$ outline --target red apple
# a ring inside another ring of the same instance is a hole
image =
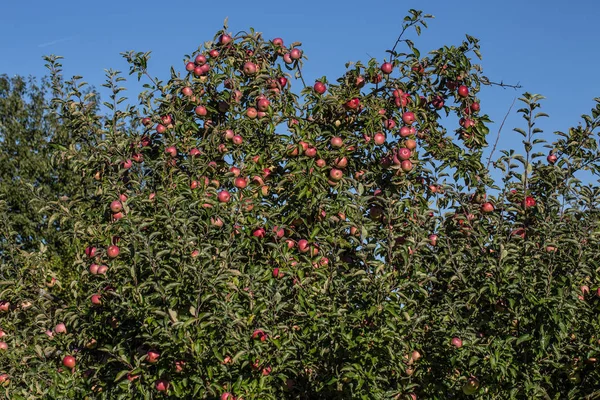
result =
[[[54,330],[56,333],[65,334],[67,333],[67,331],[66,327],[64,323],[59,323],[55,326]]]
[[[390,74],[393,70],[393,66],[391,63],[387,62],[386,62],[382,64],[380,70],[385,74]]]
[[[160,357],[160,353],[158,351],[154,350],[149,350],[147,353],[147,355],[146,360],[150,363],[156,363]]]
[[[332,147],[336,148],[340,148],[343,147],[343,141],[341,137],[333,137],[330,141]]]
[[[195,57],[195,64],[200,65],[200,66],[206,64],[207,60],[206,56],[205,56],[201,54]]]
[[[258,110],[263,112],[268,110],[270,105],[270,101],[266,98],[262,98],[258,100],[257,105]]]
[[[227,34],[222,34],[219,38],[219,40],[220,44],[225,45],[229,44],[232,40],[232,37]]]
[[[253,119],[257,117],[258,113],[256,109],[257,108],[252,107],[248,107],[246,114],[248,118]]]
[[[412,170],[413,166],[412,162],[409,160],[403,160],[401,163],[401,169],[406,172],[408,172]]]
[[[469,89],[467,86],[463,85],[461,85],[458,89],[458,94],[459,96],[464,98],[468,96],[469,94]]]
[[[551,153],[547,156],[547,161],[551,164],[555,164],[558,158],[555,154]]]
[[[338,181],[342,179],[343,177],[343,172],[340,170],[336,168],[332,168],[330,171],[330,178],[334,181]]]
[[[160,392],[167,392],[169,388],[170,384],[169,381],[162,379],[158,380],[157,379],[155,386],[156,390]]]
[[[453,337],[451,340],[452,347],[453,346],[457,348],[461,348],[463,344],[461,339],[457,337]]]
[[[76,364],[76,360],[74,356],[68,355],[63,358],[62,364],[67,368],[72,369],[74,368]]]
[[[402,118],[403,122],[408,125],[412,125],[415,122],[416,118],[414,113],[412,112],[405,112],[404,114],[403,112]]]
[[[112,259],[112,258],[116,258],[119,255],[120,251],[119,247],[115,245],[112,245],[108,247],[107,252],[107,256]]]
[[[113,213],[117,213],[123,210],[122,204],[119,200],[115,200],[111,202],[110,207],[110,208]]]
[[[250,76],[255,75],[257,71],[257,65],[251,62],[246,62],[243,66],[243,70],[244,74]]]
[[[236,186],[238,188],[242,189],[246,187],[247,187],[248,181],[246,178],[241,177],[237,177],[234,181],[234,186]]]
[[[102,301],[101,300],[102,296],[99,294],[95,294],[91,296],[91,303],[94,305],[101,305]]]
[[[374,142],[376,145],[380,145],[384,144],[386,140],[386,136],[385,134],[381,132],[377,132],[374,136]]]
[[[397,152],[398,158],[401,160],[408,160],[411,156],[411,151],[407,148],[400,148]]]
[[[302,52],[300,49],[296,48],[295,48],[291,50],[289,54],[290,54],[290,58],[293,60],[297,60],[301,58],[302,56]]]
[[[223,203],[228,203],[231,197],[230,194],[227,190],[223,190],[219,192],[217,196],[219,201]]]
[[[317,81],[314,85],[314,87],[313,87],[316,93],[320,94],[324,94],[326,92],[327,88],[325,84]]]
[[[490,202],[486,202],[481,205],[481,211],[485,213],[490,213],[494,211],[494,207],[492,203]]]
[[[275,45],[277,47],[283,47],[284,43],[282,38],[277,37],[272,40],[273,45]]]
[[[194,110],[195,114],[199,116],[206,116],[207,114],[207,110],[205,106],[199,105],[201,106],[197,106]]]
[[[309,251],[308,241],[305,239],[300,239],[298,242],[298,250],[303,253],[305,253]]]

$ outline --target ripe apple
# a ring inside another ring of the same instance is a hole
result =
[[[207,114],[207,110],[205,106],[199,105],[201,106],[197,106],[194,110],[195,114],[199,116],[206,116]]]
[[[315,147],[311,146],[306,149],[305,154],[308,157],[314,158],[315,157],[317,153],[317,149]]]
[[[142,118],[141,122],[144,126],[148,126],[152,124],[152,122],[150,118],[149,117],[145,117],[143,118]]]
[[[183,95],[187,97],[191,97],[193,94],[193,90],[189,87],[183,87],[181,91]]]
[[[108,267],[105,265],[100,265],[97,270],[97,274],[102,275],[106,274]]]
[[[411,151],[407,148],[403,147],[405,148],[400,148],[397,152],[398,158],[401,160],[408,160],[411,156]]]
[[[90,273],[94,275],[96,275],[98,273],[99,265],[95,264],[91,264],[89,268]]]
[[[214,49],[213,49],[208,52],[210,53],[208,53],[211,58],[218,58],[220,54],[218,50]]]
[[[353,98],[345,103],[346,107],[354,110],[359,108],[360,104],[360,100],[357,98]]]
[[[258,113],[258,111],[253,107],[248,107],[247,111],[246,112],[247,117],[251,119],[255,119],[257,117]]]
[[[461,97],[466,98],[469,94],[469,89],[467,86],[463,85],[461,85],[458,89],[458,95]]]
[[[283,47],[284,45],[284,43],[282,38],[277,37],[272,40],[273,45],[275,45],[277,47]]]
[[[343,177],[343,172],[340,170],[336,168],[332,168],[330,171],[330,178],[334,181],[338,181],[342,179]]]
[[[0,351],[4,351],[8,350],[8,344],[6,342],[0,341]]]
[[[237,188],[244,189],[246,186],[247,188],[248,180],[245,178],[241,177],[237,177],[234,181],[234,186],[236,186]]]
[[[123,209],[121,201],[117,200],[111,201],[110,208],[113,213],[117,213],[119,212]]]
[[[376,145],[380,145],[384,144],[386,140],[386,136],[385,134],[381,132],[377,132],[374,136],[374,142]]]
[[[335,148],[339,148],[343,147],[343,141],[341,137],[333,137],[330,141],[331,146]]]
[[[101,305],[102,303],[101,298],[103,297],[99,294],[95,294],[91,296],[91,303],[94,305]]]
[[[334,163],[336,167],[341,168],[346,168],[348,164],[348,160],[347,157],[343,156],[345,157],[337,158],[335,159]]]
[[[432,234],[428,236],[430,243],[432,246],[436,246],[438,238],[439,237],[435,234]]]
[[[386,62],[382,64],[380,70],[385,74],[390,74],[393,70],[393,66],[391,63],[387,62]]]
[[[316,93],[320,94],[324,94],[326,92],[327,88],[325,84],[321,82],[317,81],[314,85],[314,87],[313,87]]]
[[[67,333],[67,331],[66,327],[64,323],[59,323],[55,326],[54,330],[56,333],[65,334]]]
[[[264,238],[266,233],[265,229],[261,227],[256,229],[252,232],[252,234],[253,236],[259,238]]]
[[[220,396],[220,400],[235,400],[235,397],[229,392],[225,392]]]
[[[196,65],[192,62],[187,62],[185,67],[186,71],[191,72],[196,68]]]
[[[473,102],[470,107],[470,110],[475,113],[476,111],[477,113],[480,109],[480,103],[476,102]]]
[[[115,245],[112,245],[108,247],[107,252],[107,256],[112,259],[117,257],[118,256],[120,252],[120,248],[119,247]]]
[[[547,156],[547,161],[551,164],[555,164],[558,158],[555,154],[551,153]]]
[[[457,337],[453,337],[451,340],[451,344],[455,347],[457,348],[461,348],[463,344],[461,339]]]
[[[494,205],[490,202],[486,202],[481,205],[481,211],[485,213],[490,213],[494,211]]]
[[[207,57],[201,54],[195,57],[195,61],[194,61],[196,65],[203,65],[207,63]]]
[[[222,34],[219,38],[219,40],[220,44],[225,45],[229,44],[232,40],[232,38],[230,35],[226,34]]]
[[[217,197],[220,202],[225,203],[229,202],[229,201],[231,197],[230,193],[226,190],[223,190],[218,193]]]
[[[408,172],[412,170],[413,166],[413,163],[409,160],[403,160],[401,163],[401,168],[404,172]]]
[[[302,52],[300,49],[296,48],[295,48],[291,50],[289,54],[290,54],[290,58],[293,60],[297,60],[301,58],[302,56]]]
[[[534,207],[536,204],[536,200],[532,197],[527,195],[524,201],[524,207],[527,208]]]
[[[150,363],[156,363],[160,357],[160,353],[158,351],[154,350],[149,350],[147,353],[147,355],[146,360]]]
[[[67,368],[72,369],[74,368],[76,364],[76,360],[74,356],[68,355],[63,358],[62,364]]]
[[[411,128],[407,126],[404,126],[400,128],[400,136],[403,137],[407,137],[411,135],[412,133]]]
[[[232,142],[237,145],[241,145],[243,142],[243,137],[240,135],[234,135],[232,139]]]
[[[300,239],[298,242],[298,249],[301,253],[305,253],[309,251],[309,247],[308,242],[306,239]]]
[[[283,55],[283,59],[286,64],[291,64],[293,61],[291,57],[290,53],[287,53]]]
[[[408,125],[412,125],[415,122],[416,118],[414,113],[409,111],[403,113],[402,118],[403,122]]]
[[[265,341],[267,337],[267,336],[264,331],[260,329],[257,329],[252,333],[251,338],[253,339],[257,339],[261,341]]]
[[[255,75],[257,71],[257,67],[256,64],[253,63],[248,61],[243,66],[243,71],[245,75],[250,76]]]
[[[270,101],[269,100],[265,98],[262,98],[258,100],[257,105],[258,110],[261,111],[265,112],[269,109],[270,103]]]
[[[95,257],[97,249],[94,247],[89,246],[85,249],[85,253],[88,258],[92,258]]]
[[[4,373],[0,374],[0,386],[6,386],[10,383],[10,379],[8,374]]]
[[[155,386],[156,390],[160,392],[167,392],[169,388],[170,384],[169,381],[162,379],[158,380],[157,379]]]

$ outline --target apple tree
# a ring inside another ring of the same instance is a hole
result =
[[[469,35],[459,46],[446,46],[423,55],[404,34],[426,27],[427,15],[411,10],[396,44],[385,58],[347,64],[344,76],[307,83],[301,73],[305,59],[301,44],[266,38],[253,30],[231,34],[226,27],[171,70],[168,82],[151,76],[148,53],[124,52],[132,74],[146,83],[138,104],[125,106],[123,75],[109,69],[105,86],[111,93],[100,114],[76,77],[55,90],[54,108],[64,127],[80,139],[76,145],[56,151],[82,179],[83,187],[45,207],[60,224],[63,240],[76,251],[73,281],[62,283],[69,296],[52,296],[52,287],[40,308],[52,307],[52,335],[34,331],[39,351],[17,364],[17,354],[6,371],[6,392],[17,396],[29,392],[47,398],[218,398],[222,399],[403,398],[580,398],[597,395],[599,343],[598,186],[581,181],[581,170],[598,175],[597,129],[600,124],[600,105],[581,124],[545,144],[536,125],[541,97],[527,93],[520,99],[526,127],[513,133],[523,135],[524,155],[508,148],[493,162],[485,160],[490,120],[476,94],[490,82],[472,60],[480,55],[478,41]],[[49,67],[58,74],[58,58],[49,57]],[[492,180],[492,169],[503,175],[500,183]],[[35,254],[42,266],[49,255]]]

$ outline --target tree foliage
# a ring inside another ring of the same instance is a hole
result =
[[[542,96],[525,93],[520,100],[526,128],[514,132],[523,136],[523,154],[507,149],[491,164],[504,178],[495,183],[483,158],[490,121],[476,95],[488,81],[472,59],[479,56],[478,40],[469,36],[460,45],[443,47],[423,55],[403,34],[426,27],[427,16],[414,10],[404,21],[402,34],[386,60],[348,63],[346,73],[335,81],[322,77],[314,86],[303,82],[301,44],[267,40],[253,30],[230,36],[226,27],[186,59],[183,68],[173,68],[167,83],[152,77],[148,71],[149,53],[125,52],[132,74],[148,82],[136,105],[125,105],[122,73],[109,69],[105,86],[111,93],[100,114],[96,96],[79,77],[63,82],[58,57],[46,58],[53,77],[52,119],[72,138],[72,144],[53,148],[51,160],[64,162],[80,182],[61,197],[47,203],[41,210],[73,255],[72,274],[47,283],[53,251],[31,251],[19,257],[20,277],[34,264],[40,267],[28,285],[38,285],[41,294],[26,308],[19,290],[1,289],[1,297],[13,305],[0,318],[8,338],[5,393],[13,398],[215,398],[227,399],[402,398],[581,398],[597,396],[599,350],[598,187],[576,179],[582,169],[597,177],[600,104],[579,125],[546,144],[535,125]]]

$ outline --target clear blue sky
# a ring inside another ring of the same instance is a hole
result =
[[[539,125],[548,133],[577,124],[580,115],[593,107],[593,97],[600,97],[600,32],[597,23],[600,12],[600,0],[516,0],[459,2],[446,0],[418,1],[401,0],[359,1],[316,0],[294,1],[198,1],[108,0],[92,2],[67,0],[53,1],[4,1],[0,21],[0,73],[40,76],[45,73],[41,57],[45,54],[64,55],[65,76],[81,75],[100,90],[105,67],[126,71],[128,67],[119,52],[130,50],[153,52],[150,68],[153,76],[167,77],[171,64],[183,71],[182,56],[192,52],[203,42],[211,39],[227,16],[232,33],[253,27],[267,38],[282,37],[287,44],[300,40],[309,59],[303,72],[309,82],[325,74],[332,81],[343,72],[345,62],[374,57],[382,59],[395,41],[401,27],[402,18],[410,8],[420,9],[435,16],[420,38],[414,40],[422,53],[447,44],[459,44],[466,33],[481,39],[484,74],[493,80],[520,84],[524,87],[518,91],[487,86],[480,94],[483,110],[500,123],[515,96],[527,91],[546,95],[543,109],[552,117]],[[520,137],[510,129],[521,124],[521,119],[512,113],[503,131],[500,147],[514,146]],[[497,128],[495,124],[490,135],[495,136]]]

